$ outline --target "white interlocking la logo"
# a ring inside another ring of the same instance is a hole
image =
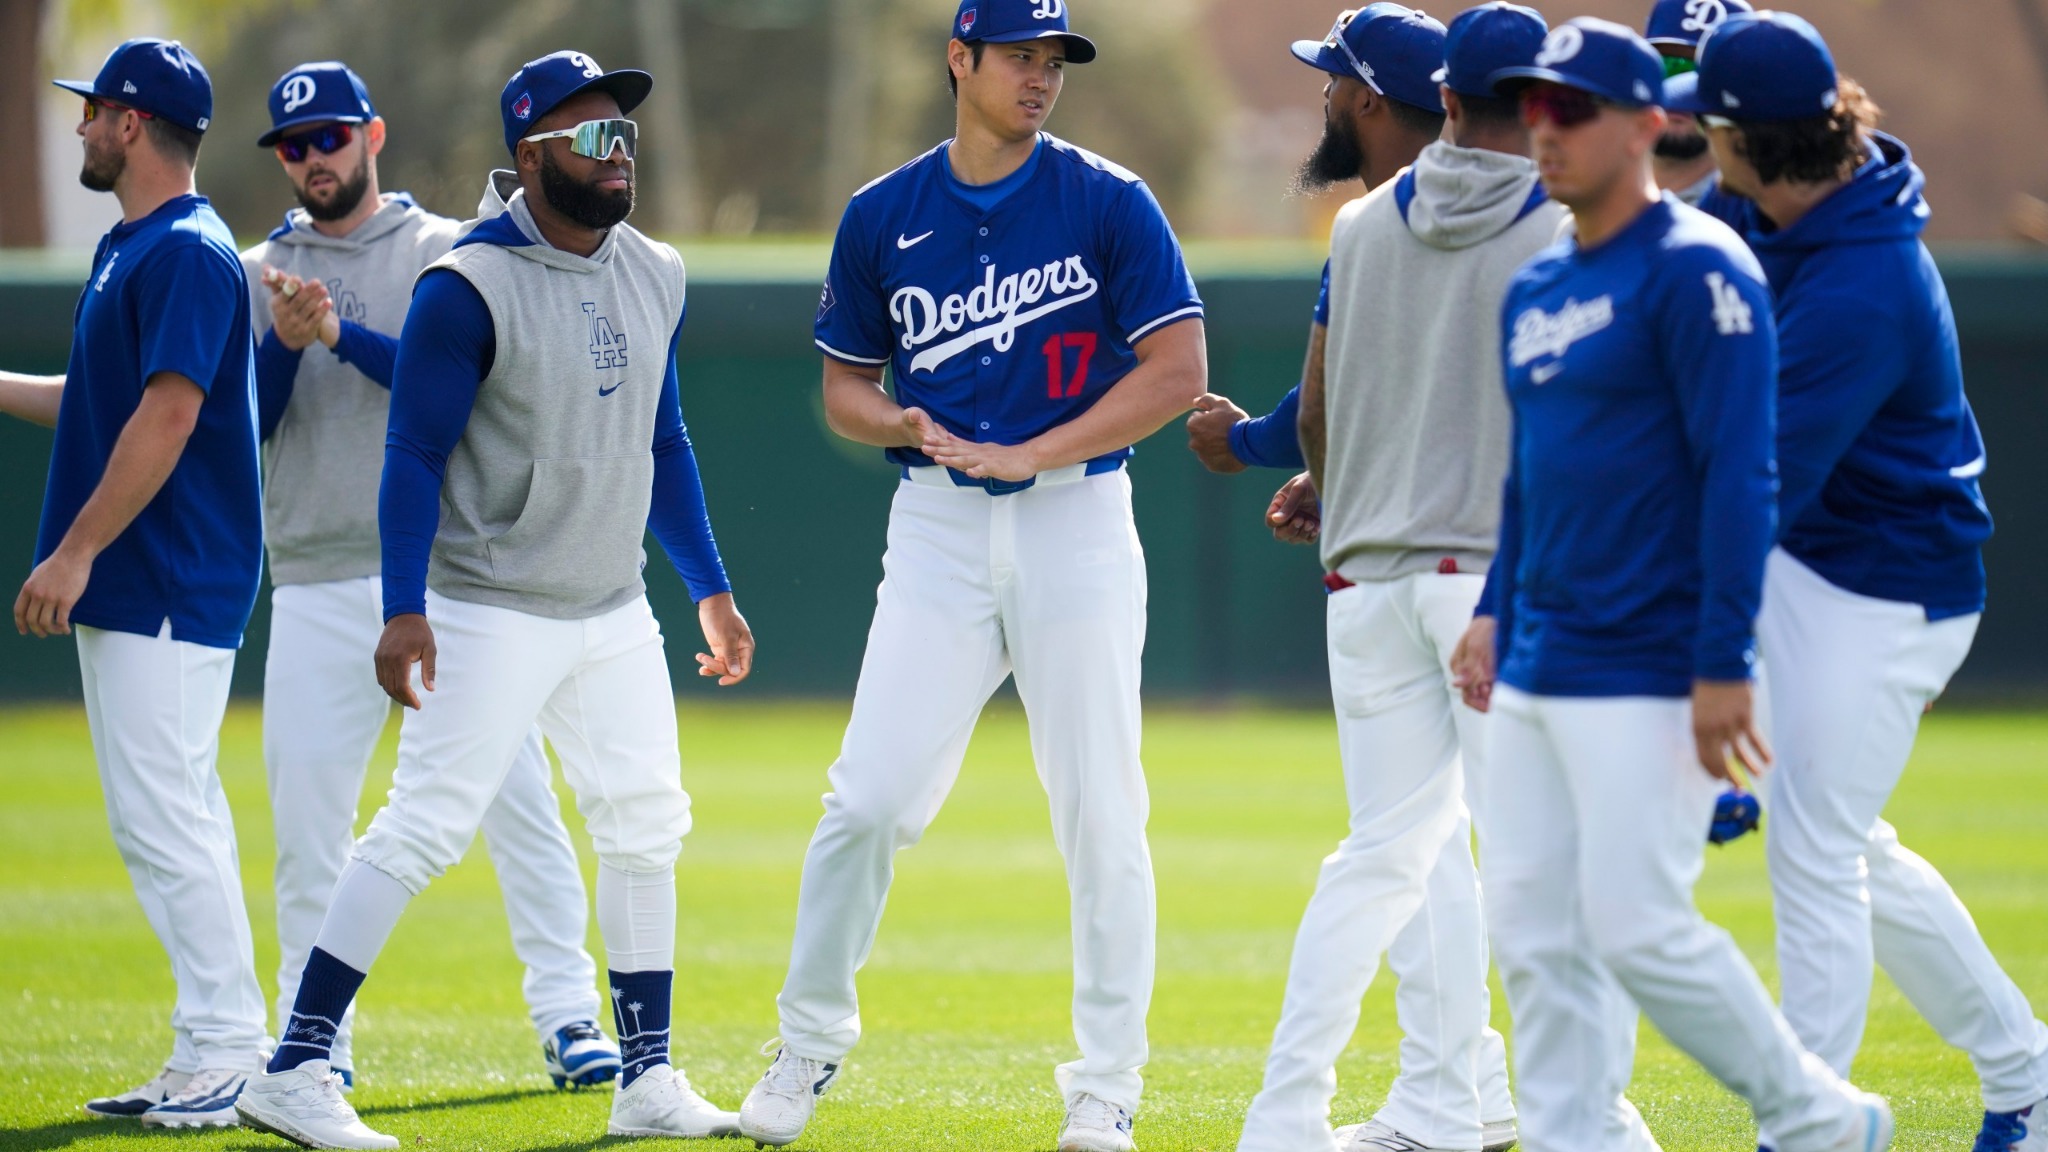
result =
[[[316,81],[311,75],[300,74],[292,77],[286,81],[283,90],[283,111],[287,114],[293,113],[314,99],[317,92]]]
[[[1542,48],[1535,60],[1536,67],[1547,67],[1570,60],[1580,52],[1584,45],[1584,36],[1580,28],[1567,24],[1552,30],[1546,38]]]
[[[1031,16],[1035,19],[1058,19],[1064,16],[1064,0],[1039,0],[1037,6],[1032,9]]]
[[[596,78],[603,75],[603,70],[591,57],[579,52],[571,52],[569,58],[571,63],[581,68],[583,76],[587,78]]]
[[[1712,318],[1721,336],[1753,333],[1753,316],[1751,307],[1742,297],[1735,285],[1728,282],[1721,272],[1709,272],[1705,278],[1713,300]]]
[[[1687,0],[1685,7],[1686,18],[1680,23],[1683,31],[1706,33],[1715,29],[1727,19],[1728,11],[1724,0]]]

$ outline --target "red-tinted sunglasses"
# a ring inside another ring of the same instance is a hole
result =
[[[276,145],[277,154],[287,162],[297,163],[305,160],[310,150],[316,150],[323,154],[333,154],[353,142],[354,130],[352,125],[345,123],[333,123],[312,130],[280,138]]]
[[[1615,106],[1610,102],[1581,89],[1551,83],[1539,82],[1524,88],[1520,98],[1521,119],[1526,127],[1533,128],[1544,118],[1560,128],[1573,128],[1596,119],[1603,107]]]
[[[83,119],[86,123],[97,120],[101,106],[116,111],[132,111],[145,120],[155,118],[152,113],[115,102],[95,97],[85,97],[84,102]]]

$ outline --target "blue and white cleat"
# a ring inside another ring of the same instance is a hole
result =
[[[176,1071],[166,1065],[156,1076],[143,1084],[118,1095],[92,1099],[83,1105],[83,1110],[94,1116],[108,1118],[138,1118],[151,1108],[183,1090],[193,1077],[193,1073]]]
[[[173,1128],[235,1127],[240,1123],[235,1106],[249,1079],[247,1072],[230,1069],[208,1069],[194,1074],[184,1088],[140,1114],[144,1126]]]
[[[1086,1092],[1078,1093],[1069,1107],[1057,1141],[1058,1152],[1136,1152],[1132,1135],[1133,1117],[1129,1111]],[[1404,1149],[1419,1146],[1387,1145]],[[1362,1128],[1373,1128],[1369,1123]]]
[[[620,1049],[591,1021],[581,1021],[564,1026],[544,1042],[543,1051],[548,1074],[557,1088],[594,1086],[616,1080],[622,1065]]]
[[[1986,1112],[1972,1152],[2048,1152],[2048,1098],[2026,1108],[2011,1112]]]

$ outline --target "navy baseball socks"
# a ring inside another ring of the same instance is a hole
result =
[[[316,945],[310,953],[294,1002],[291,1019],[265,1071],[276,1073],[290,1070],[312,1060],[328,1061],[339,1024],[368,974],[353,969]]]
[[[624,973],[608,969],[621,1062],[618,1085],[624,1090],[651,1067],[670,1063],[669,1044],[673,970],[665,970]]]

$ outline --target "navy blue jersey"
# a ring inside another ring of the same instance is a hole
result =
[[[1977,480],[1986,467],[1985,448],[1964,390],[1955,321],[1940,273],[1919,237],[1929,215],[1921,175],[1903,144],[1879,133],[1856,177],[1783,231],[1753,230],[1749,239],[1773,286],[1782,349],[1779,454],[1783,483],[1783,547],[1831,583],[1860,595],[1922,605],[1931,620],[1981,611],[1986,597],[1980,548],[1993,529]]]
[[[1514,425],[1499,552],[1481,609],[1500,617],[1501,681],[1537,695],[1685,697],[1695,679],[1740,680],[1750,675],[1764,562],[1775,528],[1773,445],[1777,353],[1768,292],[1756,259],[1726,226],[1667,195],[1610,240],[1586,252],[1570,237],[1533,258],[1511,281],[1503,306],[1502,354]]]
[[[256,596],[262,556],[262,517],[247,280],[231,234],[203,197],[175,197],[141,220],[119,224],[102,239],[78,305],[36,548],[38,564],[54,552],[97,487],[121,433],[138,408],[150,376],[166,372],[183,375],[205,392],[196,423],[175,466],[156,496],[95,560],[87,588],[70,614],[76,624],[155,637],[168,620],[173,639],[214,647],[238,648]]]
[[[940,426],[968,440],[1007,445],[1025,442],[1086,412],[1138,363],[1132,345],[1168,324],[1202,315],[1202,306],[1174,235],[1155,199],[1137,175],[1044,133],[1026,181],[985,210],[961,192],[941,145],[856,193],[842,218],[815,324],[816,345],[829,357],[855,365],[888,365],[898,402],[924,409]],[[907,467],[932,463],[918,448],[892,448],[888,458]],[[1112,467],[1131,453],[1127,446],[1095,463]]]

